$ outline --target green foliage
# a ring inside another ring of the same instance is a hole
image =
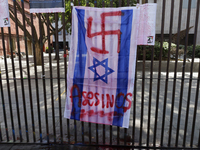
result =
[[[122,1],[120,6],[119,1],[120,0],[112,0],[114,1],[106,0],[80,0],[80,1],[79,5],[77,0],[76,3],[74,5],[88,6],[93,7],[96,5],[96,6],[101,8],[104,4],[104,7],[110,7],[112,1],[113,8],[114,7],[127,6],[127,1],[125,0]],[[136,4],[136,0],[130,0],[129,5],[130,6],[132,6]],[[67,2],[66,0],[65,3]]]
[[[102,0],[104,1],[100,0],[80,0],[80,3],[78,3],[78,1],[74,1],[77,3],[74,3],[75,6],[79,6],[77,5],[84,6],[95,7],[95,6],[100,8],[104,6],[105,7],[111,7],[111,2],[110,0]],[[71,2],[69,0],[65,0],[65,21],[67,21],[68,22],[65,27],[69,34],[70,32],[71,34]],[[113,0],[112,3],[113,6],[112,7],[118,7],[127,6],[127,1],[123,0],[120,6],[119,1],[120,0]],[[130,0],[129,5],[130,6],[134,6],[136,4],[136,0]],[[59,14],[59,18],[63,17],[62,16],[60,12]],[[52,21],[53,23],[53,18],[55,21],[54,15],[53,17]]]
[[[159,60],[160,54],[160,42],[155,41],[154,50],[154,60]],[[167,58],[168,52],[168,46],[166,42],[163,43],[162,52],[162,58],[165,59]],[[153,46],[146,46],[146,60],[151,60]],[[138,51],[137,49],[138,53],[138,58],[139,60],[143,60],[143,46],[138,46]]]
[[[154,60],[159,60],[160,52],[160,42],[155,41],[157,42],[155,42],[154,51]],[[164,42],[163,44],[162,51],[162,58],[165,59],[167,58],[169,48],[169,44],[168,42]],[[151,60],[151,56],[153,47],[151,46],[146,46],[146,60]],[[175,58],[176,54],[176,44],[171,43],[171,48],[170,53],[172,58]],[[139,60],[143,60],[143,46],[138,46],[138,58]],[[192,46],[188,46],[187,49],[187,57],[191,58],[193,53],[193,44]],[[200,45],[196,45],[195,50],[195,58],[200,58]],[[182,55],[184,54],[184,50],[185,46],[183,45],[179,45],[179,48],[178,55]]]
[[[78,2],[79,1],[74,1],[74,5],[76,6],[80,5],[78,6],[84,6],[95,7],[95,6],[99,8],[104,7],[102,6],[107,7],[111,7],[111,1],[109,0],[81,0]],[[65,14],[64,14],[66,23],[65,28],[69,34],[70,32],[71,34],[71,21],[72,17],[71,10],[72,9],[71,5],[71,1],[67,0],[65,0]],[[112,3],[112,7],[118,7],[127,6],[127,1],[123,0],[121,3],[121,5],[119,4],[119,0],[113,0]],[[48,14],[50,15],[49,18],[51,23],[54,23],[55,21],[55,15],[53,14]],[[134,6],[136,4],[136,0],[130,0],[129,5],[130,6]],[[58,13],[59,20],[61,20],[63,25],[62,17],[62,13]],[[45,13],[44,16],[46,16]]]
[[[191,58],[193,53],[193,44],[192,46],[188,46],[187,49],[187,56]],[[196,45],[195,50],[195,58],[200,58],[200,45]]]
[[[49,52],[50,49],[51,53],[55,50],[54,49],[51,45],[50,48],[46,47],[46,53],[50,53]]]

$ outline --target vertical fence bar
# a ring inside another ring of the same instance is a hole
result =
[[[149,99],[148,114],[148,119],[147,123],[148,121],[147,126],[148,126],[147,131],[147,148],[149,145],[150,133],[150,129],[151,115],[151,110],[152,96],[152,89],[153,75],[153,68],[154,54],[154,47],[153,45],[151,52],[151,67],[150,80],[149,95]],[[154,0],[154,4],[155,3],[158,1]]]
[[[125,127],[125,136],[124,145],[128,144],[126,142],[127,133],[127,129]],[[130,0],[127,0],[127,6],[129,6],[130,2]],[[123,3],[124,4],[124,0]],[[124,6],[125,5],[123,5],[123,6]]]
[[[89,143],[91,146],[91,123],[89,123]]]
[[[191,138],[190,143],[190,147],[194,146],[193,145],[194,133],[195,127],[196,117],[198,102],[199,90],[200,74],[200,63],[199,65],[199,70],[197,83],[196,94],[195,98],[194,111],[193,115],[192,128]],[[200,1],[197,1],[196,17],[195,22],[194,40],[193,47],[192,61],[191,65],[190,76],[190,80],[192,77],[192,71],[194,62],[195,50],[196,41],[197,37],[198,25],[199,17],[199,13]],[[191,86],[189,86],[189,89],[188,93],[191,93]],[[185,140],[186,134],[184,134],[184,142]],[[188,102],[190,97],[191,96],[188,96]],[[185,122],[185,125],[189,123],[187,122]]]
[[[127,133],[127,128],[122,129],[124,130],[124,145],[126,145],[126,141]],[[119,0],[119,7],[120,7],[124,6],[122,4],[122,0]],[[110,3],[110,6],[113,7],[113,1],[112,4],[110,0],[111,5]],[[124,1],[123,0],[123,2],[124,2]],[[111,127],[110,126],[110,128],[111,128]]]
[[[113,128],[112,130],[112,125],[110,125],[110,145],[112,145],[112,132]],[[113,1],[110,1],[110,7],[113,7]]]
[[[119,141],[120,137],[119,139],[120,134],[119,136],[120,132],[120,127],[117,126],[117,143],[119,146]],[[113,0],[110,0],[110,6],[113,7]],[[121,5],[121,0],[119,0],[119,8]],[[125,132],[123,133],[125,134]],[[124,135],[124,136],[125,136],[126,135]]]
[[[181,88],[180,96],[179,107],[178,119],[177,123],[177,127],[176,140],[175,145],[177,148],[178,144],[179,133],[180,125],[181,113],[182,107],[183,91],[184,84],[185,72],[186,57],[187,53],[188,40],[189,28],[190,17],[191,7],[191,0],[189,0],[188,3],[188,8],[187,19],[186,32],[185,43],[184,58],[182,70]],[[187,102],[187,106],[186,111],[188,112],[189,110],[189,101],[190,103],[189,99]],[[187,131],[187,125],[184,127],[186,127],[185,134]],[[188,114],[186,115],[186,119],[188,119]]]
[[[9,26],[8,30],[10,43],[11,54],[12,66],[13,75],[14,81],[13,79],[14,83],[15,94],[16,104],[17,115],[18,121],[18,126],[19,130],[20,142],[22,142],[22,135],[21,126],[21,122],[19,108],[18,93],[17,88],[16,77],[15,68],[13,56],[13,51],[11,39],[11,31]]]
[[[33,107],[32,103],[33,105],[32,99],[32,95],[31,84],[30,75],[29,60],[27,46],[27,38],[26,34],[25,19],[29,25],[30,24],[29,20],[26,18],[24,10],[24,2],[23,0],[21,1],[22,9],[23,22],[24,38],[25,46],[26,56],[26,60],[27,68],[28,78],[29,94],[30,99],[31,115],[31,120],[32,126],[33,138],[34,142],[36,141],[35,132],[34,117],[34,112]]]
[[[89,121],[89,144],[91,144],[91,123]],[[86,2],[86,6],[89,6],[89,1],[87,0]]]
[[[62,13],[62,17],[63,27],[63,43],[64,57],[64,65],[65,75],[64,73],[65,77],[65,92],[66,96],[65,97],[67,96],[67,61],[68,51],[68,47],[66,45],[66,34],[65,23],[66,25],[65,17],[65,13]]]
[[[60,74],[59,59],[59,52],[58,37],[58,13],[55,13],[55,19],[56,35],[56,39],[55,37],[56,42],[56,46],[57,62],[57,74],[58,90],[59,106],[59,113],[60,127],[61,143],[62,145],[63,141],[63,134],[62,130],[63,132],[62,125],[62,113],[61,102],[61,98],[60,94],[61,96],[60,89]]]
[[[89,123],[89,144],[91,144],[91,123],[89,121],[88,125]],[[87,8],[89,5],[89,1],[87,0],[86,3]]]
[[[199,90],[200,76],[200,62],[199,65],[199,70],[198,75],[197,86],[196,90],[197,88],[196,93],[195,99],[194,110],[193,119],[192,128],[192,132],[191,136],[190,147],[193,147],[193,143],[194,133],[196,118],[197,109],[198,103]],[[185,136],[186,132],[184,135],[184,142],[185,140]],[[188,116],[188,111],[187,114]],[[199,138],[200,140],[200,135]]]
[[[161,37],[160,48],[160,52],[159,57],[160,55],[159,62],[159,66],[158,77],[157,90],[156,105],[155,119],[154,130],[154,135],[153,144],[154,146],[156,145],[156,141],[157,125],[158,113],[159,101],[160,87],[161,71],[162,55],[163,42],[164,30],[165,13],[165,5],[166,1],[164,0],[163,1],[162,15],[161,30]]]
[[[125,128],[124,131],[124,143],[125,147],[127,143],[127,138],[126,140],[127,136],[127,128]]]
[[[98,124],[96,122],[96,144],[99,144],[98,139]],[[94,6],[97,7],[97,0],[94,1]],[[95,45],[97,45],[97,42],[96,44],[97,41],[95,41]],[[95,30],[96,30],[96,29],[95,28]],[[111,142],[112,142],[112,141],[111,140]],[[111,145],[111,144],[110,143],[110,145]]]
[[[48,40],[49,56],[49,60],[50,76],[50,82],[51,98],[52,112],[52,116],[53,132],[54,140],[54,144],[56,144],[56,135],[55,122],[55,118],[54,103],[54,96],[53,87],[53,83],[52,68],[52,59],[51,55],[53,47],[50,47],[54,45],[50,45],[50,26],[49,28],[50,24],[49,17],[49,13],[46,14],[47,22],[47,36]]]
[[[0,85],[1,93],[2,103],[3,113],[5,126],[5,130],[6,134],[7,142],[9,142],[9,135],[8,130],[7,119],[5,105],[4,95],[2,82],[1,73],[1,63],[0,65]],[[1,32],[1,33],[3,37],[3,32]],[[3,39],[2,37],[2,41],[3,43]]]
[[[135,126],[136,112],[136,97],[137,89],[136,91],[137,85],[137,55],[136,58],[136,65],[135,69],[136,67],[135,72],[135,79],[134,83],[135,81],[134,86],[134,95],[133,102],[134,100],[133,105],[133,122],[132,137],[132,147],[133,145],[132,149],[134,147],[135,143]]]
[[[144,97],[145,83],[145,67],[146,53],[146,46],[143,46],[142,51],[143,49],[143,62],[142,77],[142,88],[141,93],[142,91],[141,98],[141,111],[140,122],[141,120],[140,127],[140,133],[139,144],[141,147],[142,143],[142,139],[143,125],[143,121],[144,107]],[[143,4],[147,3],[147,0],[143,0],[142,3]]]
[[[153,75],[153,68],[154,54],[154,45],[151,50],[151,68],[150,79],[149,94],[149,99],[148,114],[148,119],[147,123],[148,121],[147,126],[148,126],[147,131],[147,148],[149,146],[150,132],[150,128],[151,114],[151,109],[152,95],[152,89]]]
[[[42,73],[43,89],[44,102],[45,114],[45,119],[46,129],[47,143],[49,143],[49,133],[48,120],[47,109],[46,94],[46,89],[45,74],[44,62],[43,51],[43,38],[41,38],[45,35],[44,26],[43,28],[43,23],[41,21],[41,15],[43,15],[39,13],[38,15],[39,19],[39,23],[40,35],[40,48],[41,52],[42,68]]]
[[[75,139],[75,143],[77,143],[77,122],[78,121],[74,120],[74,127]],[[83,123],[82,125],[82,132],[84,132]]]
[[[137,60],[138,56],[136,56],[136,65],[135,74],[134,89],[134,95],[133,102],[134,100],[133,105],[133,122],[132,137],[132,147],[133,145],[132,149],[135,145],[135,126],[136,112],[136,101],[137,87]],[[137,0],[137,3],[139,3],[139,0]],[[137,48],[138,50],[138,45]]]
[[[154,54],[154,46],[152,46],[151,55],[151,67],[150,80],[149,95],[149,99],[148,114],[148,120],[147,127],[148,125],[147,132],[147,148],[149,145],[150,132],[150,128],[151,114],[151,108],[152,94],[152,89],[153,75],[153,68]],[[156,0],[154,0],[154,3],[156,3]]]
[[[70,144],[70,121],[71,120],[67,119],[67,123],[68,133],[68,144]],[[71,13],[73,8],[71,5]],[[70,21],[72,26],[72,19]],[[71,3],[73,3],[73,0],[71,0]],[[72,12],[71,14],[71,19],[72,17]],[[66,79],[67,81],[67,77],[66,75]],[[67,83],[66,86],[67,88]],[[69,53],[68,54],[69,56]],[[68,66],[67,67],[68,69]],[[66,73],[67,75],[67,72]],[[83,133],[84,133],[84,132],[83,131]]]
[[[142,143],[142,138],[143,124],[143,120],[144,106],[144,97],[145,83],[145,66],[146,52],[146,46],[143,46],[143,67],[142,71],[143,69],[142,74],[142,89],[141,93],[142,91],[141,98],[141,111],[140,122],[141,120],[140,127],[140,133],[139,144],[141,147]]]
[[[123,6],[122,5],[122,0],[119,0],[119,7]],[[112,2],[113,3],[111,0],[110,3]],[[111,6],[111,5],[110,4],[110,6]]]
[[[103,144],[105,144],[105,125],[103,123]],[[105,0],[102,0],[102,7],[105,7]],[[110,0],[110,4],[111,2],[113,0]]]
[[[194,62],[195,52],[196,41],[197,35],[198,26],[199,16],[199,9],[200,1],[197,1],[196,15],[195,26],[194,35],[193,48],[192,59],[190,71],[190,77],[188,93],[188,101],[190,101],[191,87],[192,83],[192,79],[193,75],[192,74]],[[199,86],[199,82],[198,82],[199,80],[198,80],[197,79],[197,87],[195,100],[194,111],[192,125],[192,130],[191,134],[190,147],[194,146],[193,145],[193,141],[195,125],[196,119],[196,115],[198,103],[198,99],[199,91],[198,93]],[[189,111],[187,107],[186,116],[187,121],[186,119],[185,121],[185,127],[183,139],[183,146],[185,146],[186,136],[187,132],[188,118]],[[200,75],[200,68],[199,69],[199,73]],[[200,67],[200,65],[198,66]],[[199,76],[198,77],[198,78],[199,79]]]
[[[37,52],[38,50],[38,46],[37,45],[39,45],[35,38],[37,35],[37,33],[35,27],[33,25],[33,14],[31,14],[31,26],[32,38],[33,36],[32,40],[33,48],[34,59],[34,63],[35,79],[36,92],[37,102],[37,112],[38,116],[39,132],[40,142],[42,142],[42,134],[41,123],[41,119],[40,104],[39,93],[38,89],[39,91],[38,81],[37,66],[36,53],[36,49],[37,47]],[[35,46],[37,46],[36,48]]]
[[[8,97],[9,107],[10,111],[11,123],[12,128],[13,140],[15,143],[15,133],[14,124],[13,117],[12,104],[10,90],[10,86],[8,72],[7,60],[6,53],[4,37],[4,32],[3,28],[1,28],[2,40],[3,49],[4,57],[4,61],[6,76],[7,85]]]
[[[81,121],[82,135],[82,142],[84,145],[84,123],[85,122]],[[91,132],[90,127],[89,126],[89,136]],[[78,2],[79,7],[81,4],[80,0]],[[88,2],[87,0],[87,4],[88,6]],[[88,125],[91,126],[91,124]],[[91,141],[91,139],[88,140]],[[91,143],[91,142],[90,141],[90,143]]]
[[[153,75],[153,68],[154,54],[154,46],[152,46],[151,53],[151,67],[150,78],[149,93],[149,98],[148,113],[148,119],[147,123],[148,121],[147,126],[147,148],[149,146],[150,132],[150,128],[151,114],[151,109],[152,95],[152,89]],[[156,3],[156,0],[154,0],[154,3]]]
[[[24,117],[25,121],[26,137],[28,143],[29,141],[28,128],[27,117],[25,97],[24,86],[23,78],[22,67],[21,55],[20,50],[19,34],[18,28],[19,26],[18,21],[19,21],[17,17],[16,5],[18,5],[16,1],[14,0],[13,3],[14,7],[15,21],[16,28],[17,42],[18,53],[19,59],[20,73],[21,83],[22,91],[23,103]]]
[[[198,146],[200,149],[200,129],[199,131],[199,135]]]
[[[2,140],[2,136],[1,125],[0,128],[0,142],[4,141]]]
[[[171,7],[170,22],[170,27],[169,31],[170,29],[169,36],[169,46],[168,51],[167,66],[166,73],[165,88],[164,102],[163,109],[162,123],[161,136],[160,145],[163,146],[164,131],[165,129],[164,130],[165,125],[166,109],[167,100],[168,84],[169,78],[168,80],[169,76],[169,71],[170,55],[171,48],[172,34],[173,21],[174,7],[174,0],[172,0],[171,3]]]
[[[98,145],[99,144],[98,135],[99,135],[98,132],[98,124],[96,124],[96,144]]]
[[[5,108],[4,98],[3,91],[2,83],[1,74],[1,67],[0,69],[0,88],[1,90],[2,104],[4,117],[5,127],[6,132],[7,142],[9,142],[8,130],[7,125],[7,119],[5,113],[6,115]],[[1,125],[0,127],[0,132],[1,136],[0,134],[0,140],[3,141],[2,136]]]
[[[124,6],[129,6],[130,4],[130,0],[127,0],[126,4],[125,2],[122,3],[125,3]]]
[[[105,0],[102,0],[102,8],[105,7]]]
[[[193,147],[194,131],[195,129],[196,116],[198,103],[199,91],[200,77],[200,62],[199,64],[199,69],[197,83],[196,94],[195,98],[194,111],[192,125],[192,131],[190,143],[190,147]],[[200,129],[199,131],[199,148],[200,146]],[[185,134],[187,133],[184,133],[184,137],[183,141],[184,140],[183,142],[185,142],[186,138],[185,136],[186,136]],[[187,122],[185,120],[185,125],[188,124],[188,120]],[[186,115],[188,115],[189,112],[187,111]],[[183,143],[183,146],[185,146],[185,143]],[[196,31],[195,33],[197,33]],[[187,132],[187,129],[186,130]]]
[[[75,131],[74,129],[75,137],[75,143],[77,143],[77,122],[78,121],[74,120],[74,127]],[[81,123],[82,129],[83,135],[84,133],[84,122]],[[78,6],[82,5],[81,4],[80,0],[78,0]],[[84,136],[82,137],[83,139],[84,141]],[[76,5],[76,0],[75,3]]]
[[[182,14],[182,5],[183,1],[181,0],[180,0],[179,13],[178,28],[178,34],[177,41],[176,56],[175,64],[174,73],[174,81],[173,86],[172,101],[171,111],[170,120],[170,124],[169,133],[168,142],[168,146],[172,145],[171,144],[171,136],[172,132],[173,118],[175,98],[176,83],[177,73],[176,75],[177,71],[178,53],[179,47],[180,39],[179,41],[180,35],[181,20]]]
[[[117,127],[117,145],[119,145],[119,135],[120,129],[121,128]]]

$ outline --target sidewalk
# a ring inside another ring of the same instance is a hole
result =
[[[2,145],[0,143],[0,150],[104,150],[101,148],[91,147],[87,146],[83,146],[67,145],[41,145],[43,146],[39,145],[25,145],[15,144],[17,145],[12,144],[8,144]]]
[[[51,54],[52,56],[53,90],[53,94],[54,110],[52,107],[50,76],[49,63],[49,59],[48,54],[44,53],[45,69],[45,82],[47,106],[48,125],[50,141],[53,141],[53,117],[55,118],[56,138],[58,142],[60,139],[60,130],[58,89],[57,70],[57,61],[53,59],[55,54]],[[145,144],[147,139],[148,119],[149,94],[150,82],[150,71],[145,71],[144,94],[142,91],[142,71],[137,71],[137,84],[136,107],[135,130],[135,143],[138,143],[140,134],[141,114],[142,94],[144,95],[144,107],[142,133],[142,143]],[[164,131],[164,146],[166,146],[168,141],[170,121],[173,89],[173,84],[176,80],[175,94],[174,113],[172,127],[171,145],[175,144],[178,116],[180,97],[180,92],[182,81],[182,73],[177,71],[177,79],[174,81],[174,72],[169,73],[167,94],[166,113]],[[67,125],[67,121],[63,116],[64,108],[66,99],[65,88],[65,71],[63,54],[60,54],[61,61],[59,61],[60,77],[61,110],[62,114],[63,135],[64,141],[68,141],[69,137],[71,142],[75,142],[74,124],[74,120],[69,120],[69,125],[70,135],[68,135]],[[22,60],[22,65],[24,88],[28,122],[28,133],[30,142],[33,142],[33,130],[32,128],[30,98],[26,61],[25,56]],[[180,123],[179,145],[182,146],[183,138],[185,131],[184,129],[185,125],[186,111],[188,99],[188,91],[190,79],[190,72],[186,72],[183,87],[183,92]],[[159,145],[161,136],[164,100],[165,94],[166,76],[166,72],[161,72],[161,76],[159,94],[158,116],[157,127],[156,144]],[[23,99],[20,72],[18,58],[15,58],[15,68],[17,87],[17,91],[19,102],[20,118],[22,130],[23,140],[26,143],[26,135]],[[38,71],[39,101],[40,106],[42,135],[43,142],[46,142],[46,130],[44,96],[42,74],[42,66],[37,66]],[[12,69],[11,59],[7,58],[9,78],[11,98],[12,102],[13,119],[15,128],[16,139],[19,141],[19,133],[15,91]],[[198,73],[194,71],[193,76],[189,108],[189,113],[187,133],[186,146],[189,146],[191,137],[192,125],[195,101]],[[150,143],[153,142],[155,118],[155,111],[157,99],[158,72],[154,71],[153,73],[152,86],[150,129]],[[34,116],[33,116],[35,128],[36,142],[40,141],[39,125],[37,96],[36,95],[37,92],[35,79],[31,79],[31,86]],[[3,87],[5,104],[9,135],[10,140],[12,140],[12,133],[9,103],[5,69],[2,61],[2,69]],[[197,146],[200,128],[200,101],[198,102],[195,126],[194,140],[193,141],[194,147]],[[96,138],[99,138],[99,143],[103,143],[103,126],[98,124],[98,137],[96,137],[96,125],[91,123],[91,128],[92,142],[96,142]],[[134,100],[132,100],[131,117],[130,116],[129,126],[127,133],[128,144],[132,144],[133,110],[133,104]],[[0,115],[0,123],[3,140],[6,140],[5,125],[3,115]],[[81,122],[77,121],[77,142],[81,142],[83,137],[79,135],[82,133]],[[89,134],[88,123],[84,123],[84,138],[85,142],[89,142]],[[34,65],[32,56],[29,57],[30,65],[30,70],[31,78],[35,78]],[[110,126],[105,125],[105,141],[109,143],[110,139]],[[117,133],[117,127],[113,126],[112,129],[112,143],[116,145]],[[124,144],[124,129],[120,127],[120,144]],[[52,116],[52,111],[55,110],[55,116]],[[3,114],[3,110],[0,108],[0,114]],[[1,96],[0,98],[0,104],[2,104]]]

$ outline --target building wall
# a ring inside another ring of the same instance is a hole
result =
[[[173,0],[166,0],[165,15],[164,32],[164,34],[169,34],[170,26],[171,5],[171,1]],[[162,10],[163,0],[157,0],[157,8],[156,25],[156,34],[160,34],[161,32],[162,14]],[[180,0],[174,0],[174,13],[173,24],[172,33],[174,34],[178,32],[178,28],[179,12]],[[189,34],[194,34],[195,25],[196,17],[197,0],[192,0],[192,4],[190,18],[190,22],[189,27],[194,26],[194,27],[190,29]],[[183,4],[181,22],[181,30],[182,30],[186,29],[187,23],[188,5],[188,1],[190,0],[183,0]],[[200,45],[200,15],[199,17],[198,29],[197,36],[197,45]],[[154,0],[150,0],[147,2],[152,3],[154,2]],[[140,2],[141,4],[141,1]]]
[[[5,40],[4,41],[6,50],[6,52],[9,46],[8,40],[8,36],[5,35],[4,38]],[[3,42],[1,37],[0,39],[0,56],[3,56],[3,43],[1,42]]]
[[[16,25],[14,21],[10,18],[10,22],[11,28],[10,26],[11,32],[11,38],[13,46],[13,51],[19,52],[18,51],[17,41],[16,30]],[[20,48],[20,52],[24,52],[25,54],[25,46],[24,35],[24,31],[19,28],[21,27],[18,27],[19,37]],[[26,17],[28,17],[31,22],[31,14],[29,12],[29,5],[28,1],[24,1],[24,9]],[[33,23],[36,29],[37,35],[39,35],[39,21],[35,14],[33,14]],[[32,45],[30,41],[30,39],[27,39],[28,54],[30,55],[34,54],[32,52]],[[7,55],[9,55],[10,50],[10,46],[9,43],[10,39],[7,37],[5,39],[5,44],[6,42],[8,46],[6,48]],[[18,20],[23,23],[23,19],[22,15],[18,10],[17,12],[17,16]],[[3,54],[3,48],[1,48],[2,44],[2,40],[1,40],[2,36],[0,31],[0,43],[1,41],[0,47],[0,56],[4,55]],[[13,4],[13,0],[8,0],[9,6],[11,8],[14,10]],[[26,28],[29,32],[31,35],[31,26],[26,23]],[[4,35],[6,36],[8,36],[8,28],[4,28]],[[47,33],[47,29],[45,25],[45,33]],[[46,42],[44,47],[47,47],[48,43]],[[21,7],[21,1],[17,1],[20,5]],[[51,37],[51,42],[52,40],[52,35]]]

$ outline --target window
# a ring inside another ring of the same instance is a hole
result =
[[[183,8],[188,8],[188,6],[189,0],[183,0]],[[196,8],[197,2],[197,0],[192,0],[191,4],[191,8]]]

